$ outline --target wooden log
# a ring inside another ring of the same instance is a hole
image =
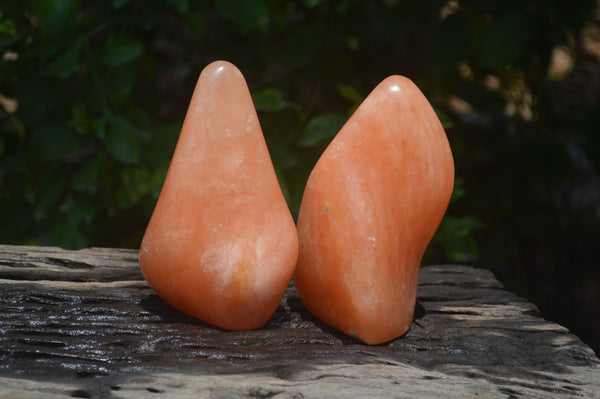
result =
[[[194,319],[166,305],[150,288],[139,273],[137,250],[95,248],[73,251],[47,247],[0,246],[0,397],[31,398],[145,398],[149,397],[198,398],[421,397],[557,398],[600,397],[600,361],[593,351],[565,328],[540,317],[536,306],[505,290],[489,271],[460,265],[426,266],[421,269],[415,318],[409,333],[387,344],[370,347],[329,328],[306,311],[291,284],[271,321],[260,330],[241,332],[224,331]]]

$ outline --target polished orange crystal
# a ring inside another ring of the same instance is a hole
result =
[[[446,210],[453,190],[454,164],[447,137],[436,114],[423,94],[408,78],[391,76],[378,85],[360,106],[323,153],[309,177],[300,208],[297,225],[300,244],[299,258],[294,279],[300,298],[309,311],[326,323],[351,336],[370,344],[379,344],[393,339],[405,333],[411,325],[416,299],[418,273],[422,257]]]
[[[258,328],[268,321],[279,304],[291,278],[297,258],[298,242],[295,225],[279,186],[251,97],[242,73],[232,63],[217,61],[206,67],[201,74],[193,94],[167,176],[140,248],[140,264],[143,275],[159,296],[174,307],[213,325],[229,330],[244,330]]]

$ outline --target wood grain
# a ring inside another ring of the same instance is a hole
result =
[[[227,332],[198,321],[168,306],[150,289],[139,272],[137,251],[100,248],[71,251],[48,247],[0,246],[0,397],[56,397],[141,398],[154,397],[187,398],[209,397],[216,398],[403,397],[576,398],[600,397],[600,361],[591,349],[565,328],[540,317],[536,306],[506,291],[489,271],[458,265],[428,266],[421,268],[415,321],[407,334],[385,345],[367,346],[332,329],[307,313],[291,284],[273,318],[263,329],[243,332]]]

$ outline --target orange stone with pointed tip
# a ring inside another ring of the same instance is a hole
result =
[[[217,61],[206,67],[201,74],[193,94],[170,167],[156,206],[146,230],[140,249],[140,264],[143,275],[159,296],[172,306],[213,325],[230,330],[245,330],[258,328],[268,321],[279,304],[291,278],[297,260],[298,242],[295,225],[279,186],[251,97],[242,73],[232,63]]]
[[[454,164],[448,141],[440,121],[426,98],[408,78],[391,76],[378,85],[360,106],[323,153],[309,177],[300,208],[297,225],[300,244],[299,258],[294,279],[300,298],[311,313],[333,327],[368,344],[379,344],[396,338],[408,331],[412,321],[416,298],[418,273],[422,257],[447,208],[453,188]]]

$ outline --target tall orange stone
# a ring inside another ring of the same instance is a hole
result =
[[[230,330],[255,329],[265,324],[275,311],[289,283],[297,260],[298,242],[295,225],[279,186],[251,97],[242,73],[232,63],[217,61],[206,67],[201,74],[192,97],[165,182],[141,244],[140,264],[143,275],[159,296],[172,306],[213,325]]]
[[[448,141],[440,122],[426,98],[408,78],[391,76],[378,85],[339,132],[322,155],[310,175],[303,197],[297,223],[300,246],[299,258],[294,279],[300,298],[311,313],[335,328],[369,344],[379,344],[393,339],[407,332],[412,321],[416,297],[418,273],[422,257],[447,208],[453,188],[454,164]]]

